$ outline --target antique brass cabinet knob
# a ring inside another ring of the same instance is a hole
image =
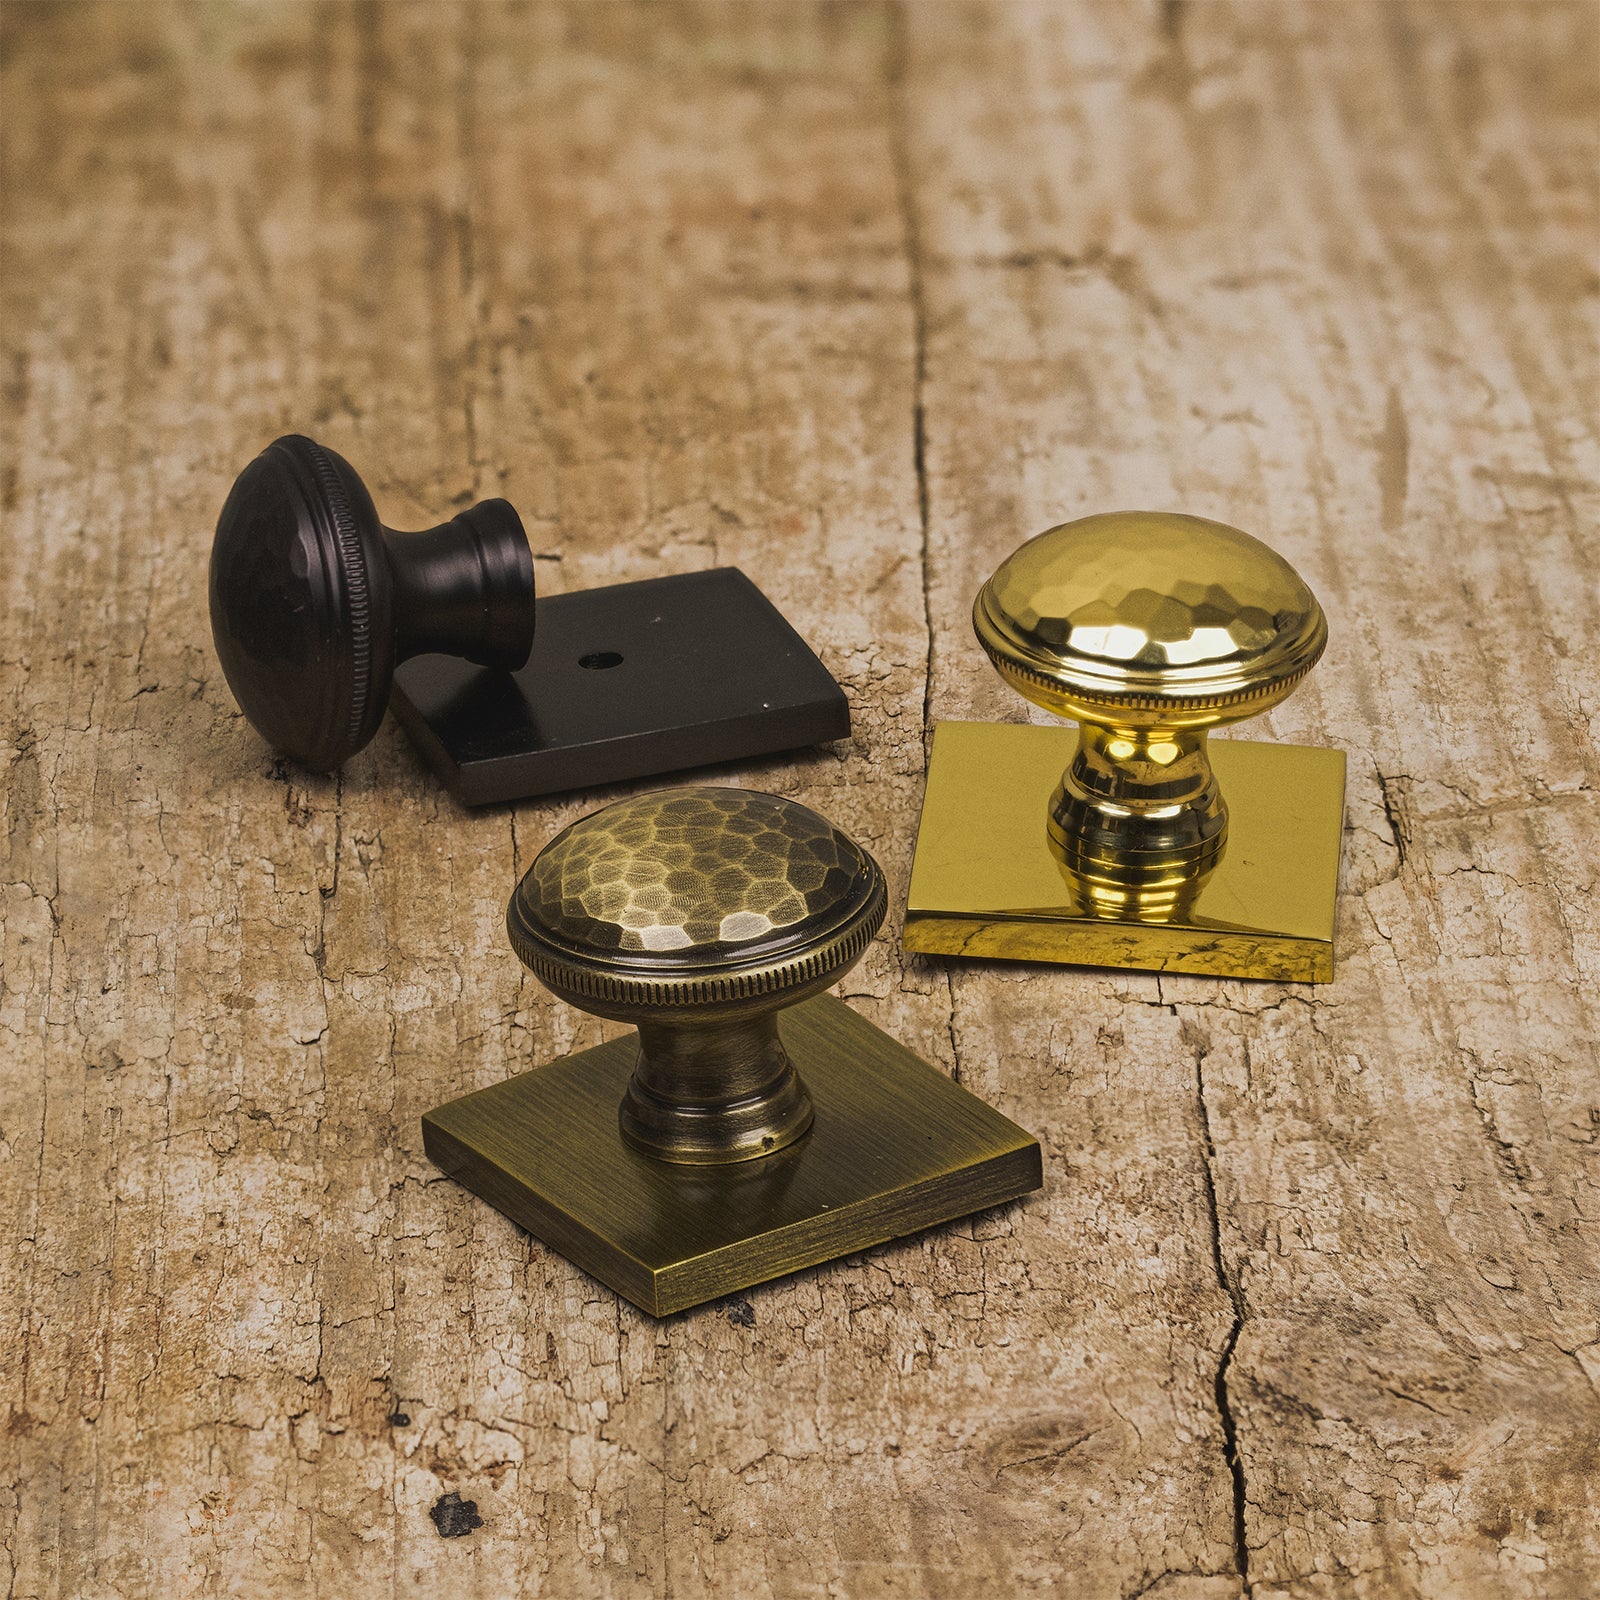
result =
[[[1013,1197],[1040,1184],[1040,1150],[1027,1134],[834,999],[820,994],[859,960],[885,916],[885,878],[871,856],[840,830],[798,802],[732,788],[701,787],[639,795],[577,821],[543,848],[511,898],[506,924],[517,955],[552,992],[582,1009],[635,1026],[637,1032],[442,1106],[424,1118],[425,1149],[446,1171],[644,1309],[662,1315]]]
[[[227,681],[246,717],[271,745],[314,771],[331,771],[370,742],[386,712],[396,665],[414,655],[439,651],[490,668],[512,671],[528,660],[534,633],[533,559],[521,521],[506,500],[486,500],[425,533],[396,533],[382,525],[362,480],[340,455],[300,435],[275,440],[240,474],[221,512],[210,562],[210,605],[214,639]]]
[[[945,724],[935,745],[908,914],[910,949],[1087,961],[1243,976],[1329,977],[1343,789],[1342,754],[1236,742],[1210,747],[1209,730],[1261,713],[1283,700],[1319,660],[1327,642],[1326,619],[1314,595],[1284,559],[1247,533],[1207,519],[1167,513],[1116,513],[1068,522],[1029,541],[1002,563],[977,595],[972,618],[978,639],[1002,678],[1030,702],[1081,725],[1070,757],[1057,768],[1042,807],[1033,796],[1049,730],[1017,729],[998,738],[974,724]],[[997,810],[1031,836],[1020,871],[991,871],[970,838],[982,812]],[[1026,803],[982,787],[984,766],[1029,790]],[[1249,825],[1230,827],[1230,805]]]
[[[459,801],[474,805],[613,782],[841,739],[851,729],[845,695],[814,653],[751,580],[735,567],[681,573],[535,599],[533,559],[519,516],[504,499],[483,501],[426,534],[397,534],[383,527],[361,479],[342,457],[302,436],[278,439],[240,474],[221,512],[211,558],[210,603],[214,639],[227,681],[246,717],[272,746],[314,770],[335,769],[372,739],[390,702],[421,755]]]
[[[574,825],[542,851],[509,903],[506,926],[521,961],[555,994],[584,1010],[638,1027],[640,1052],[620,1112],[621,1134],[638,1148],[667,1160],[689,1163],[736,1162],[780,1149],[802,1136],[813,1122],[812,1103],[777,1033],[778,1011],[832,985],[858,961],[883,920],[887,903],[883,873],[871,857],[816,813],[792,801],[725,787],[662,793],[607,808]]]

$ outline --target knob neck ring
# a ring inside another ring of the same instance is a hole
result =
[[[629,1144],[658,1159],[689,1165],[726,1164],[772,1154],[801,1138],[813,1124],[813,1105],[778,1035],[776,1012],[719,1023],[641,1023],[639,1057],[619,1111],[619,1128]]]
[[[419,534],[383,530],[393,583],[397,663],[423,653],[455,654],[478,665],[505,671],[519,670],[530,657],[534,630],[534,573],[531,553],[519,516],[507,501],[496,499],[480,502],[445,523]]]
[[[1070,877],[1137,888],[1193,877],[1213,869],[1225,845],[1228,812],[1208,756],[1206,729],[1112,728],[1082,723],[1077,750],[1051,797],[1048,826],[1052,847]]]

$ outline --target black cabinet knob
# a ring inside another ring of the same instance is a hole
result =
[[[210,564],[210,610],[215,646],[231,691],[251,724],[275,748],[313,770],[332,771],[371,740],[385,712],[397,663],[426,652],[455,655],[485,667],[514,671],[526,663],[532,647],[535,615],[532,554],[515,508],[502,499],[485,500],[425,533],[401,533],[383,527],[361,478],[342,457],[302,435],[277,439],[239,475],[219,517]]]

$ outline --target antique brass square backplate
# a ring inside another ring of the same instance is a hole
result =
[[[1163,922],[1108,917],[1076,898],[1051,847],[1047,824],[1051,797],[1079,742],[1076,728],[947,721],[936,728],[908,898],[904,946],[922,953],[1065,963],[1287,981],[1329,982],[1333,975],[1333,941],[1344,802],[1345,756],[1339,750],[1220,739],[1209,745],[1210,761],[1229,804],[1230,827],[1221,860],[1190,906]]]
[[[686,1166],[660,1160],[623,1141],[617,1114],[640,1050],[633,1033],[448,1103],[423,1117],[425,1151],[434,1162],[486,1201],[646,1312],[659,1317],[1019,1196],[1041,1186],[1040,1148],[1031,1136],[832,997],[821,996],[788,1008],[777,1020],[783,1043],[816,1108],[810,1133],[773,1155],[724,1165]]]

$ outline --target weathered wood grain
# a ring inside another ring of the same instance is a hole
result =
[[[10,1596],[568,1595],[1583,1596],[1600,1584],[1600,944],[1597,767],[1596,11],[1591,4],[1291,4],[457,5],[8,5],[3,9],[5,400],[0,957],[0,1564]],[[524,979],[499,926],[506,893],[541,842],[605,794],[467,814],[439,793],[391,723],[338,779],[310,780],[273,761],[237,715],[208,645],[203,574],[214,512],[237,467],[286,427],[319,434],[356,461],[398,526],[501,492],[524,512],[545,592],[732,561],[757,576],[850,690],[858,734],[845,748],[728,774],[813,802],[875,849],[902,902],[929,729],[940,716],[1022,717],[970,640],[971,593],[1021,537],[1080,512],[1138,503],[1213,514],[1264,534],[1302,569],[1331,613],[1328,660],[1271,720],[1276,735],[1345,747],[1352,773],[1338,980],[1320,989],[912,960],[886,936],[846,983],[859,1008],[1042,1136],[1048,1183],[1030,1201],[657,1325],[442,1180],[422,1157],[418,1117],[431,1104],[602,1036]],[[483,1526],[444,1540],[427,1513],[449,1491],[476,1502]]]

